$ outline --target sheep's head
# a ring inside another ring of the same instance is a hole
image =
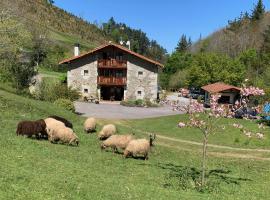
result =
[[[153,143],[156,138],[156,134],[150,134],[149,138],[150,136],[150,140],[149,143],[150,141],[150,146],[153,146]]]
[[[106,148],[106,145],[102,142],[100,147],[102,151],[103,150]]]
[[[74,142],[78,147],[79,145],[79,141],[77,137],[74,141]]]

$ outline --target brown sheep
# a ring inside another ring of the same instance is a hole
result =
[[[126,148],[130,141],[134,139],[134,136],[132,135],[113,135],[111,136],[103,142],[102,141],[101,148],[102,150],[110,147],[113,149],[113,153],[114,152],[119,149],[123,149],[122,150]]]
[[[155,133],[153,136],[151,133],[150,138],[150,140],[142,139],[138,139],[130,141],[126,148],[124,152],[124,157],[126,158],[130,156],[134,157],[143,156],[143,157],[145,160],[148,159],[148,154],[150,150],[151,146],[153,146],[153,141],[154,141],[156,137]]]
[[[37,137],[39,137],[41,133],[41,136],[47,135],[46,132],[46,124],[44,120],[42,119],[35,121],[22,121],[18,123],[17,128],[17,132],[16,130],[17,135],[26,135],[28,137],[32,137],[34,134]]]

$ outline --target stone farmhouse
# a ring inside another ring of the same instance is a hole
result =
[[[132,51],[120,45],[114,44],[110,42],[91,51],[80,55],[78,45],[74,50],[74,57],[62,61],[58,64],[66,64],[68,67],[67,81],[69,86],[78,90],[81,92],[83,97],[92,97],[97,98],[100,100],[105,100],[118,101],[130,99],[148,99],[153,101],[158,98],[158,72],[164,66],[157,62]]]

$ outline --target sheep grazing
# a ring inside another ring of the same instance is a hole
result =
[[[57,120],[53,118],[47,118],[44,120],[46,124],[47,129],[46,127],[46,131],[49,138],[51,135],[52,130],[57,129],[60,127],[64,128],[66,127],[64,123]]]
[[[156,137],[155,133],[153,136],[151,133],[150,138],[150,140],[142,139],[138,139],[130,141],[127,146],[124,152],[124,157],[126,158],[130,156],[134,157],[143,156],[143,157],[145,160],[148,159],[148,154],[150,150],[151,146],[153,146],[153,141],[154,141]]]
[[[71,122],[64,118],[54,115],[53,116],[49,116],[49,118],[52,118],[59,121],[64,123],[66,127],[73,129],[71,128],[73,128],[73,124]]]
[[[129,143],[130,141],[134,139],[133,135],[113,135],[111,136],[103,142],[102,141],[101,148],[102,150],[110,147],[111,149],[112,147],[113,152],[114,152],[119,149],[125,149]]]
[[[39,138],[41,133],[41,136],[46,135],[46,124],[44,120],[40,119],[41,120],[33,121],[22,121],[18,123],[17,128],[17,132],[16,130],[17,135],[26,135],[28,137],[32,137],[34,135],[38,138]]]
[[[79,140],[77,136],[73,131],[72,129],[65,127],[60,126],[56,127],[52,128],[54,129],[47,128],[47,132],[49,133],[49,141],[53,143],[56,143],[60,141],[62,143],[70,145],[75,144],[78,146],[79,144]]]
[[[96,131],[96,119],[94,118],[88,118],[84,123],[84,129],[86,133],[91,133],[95,131]]]
[[[100,140],[104,140],[108,138],[116,133],[116,129],[115,125],[111,124],[107,124],[109,125],[105,125],[102,129],[98,135],[98,136]]]

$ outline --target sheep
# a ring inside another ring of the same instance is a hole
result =
[[[42,119],[39,120],[35,121],[22,121],[18,123],[17,128],[17,132],[16,130],[17,135],[26,135],[28,137],[32,137],[34,134],[38,139],[41,133],[41,136],[46,135],[46,124],[44,120]]]
[[[73,129],[71,128],[73,128],[73,124],[71,122],[64,118],[54,115],[53,116],[49,116],[49,118],[52,118],[59,121],[64,123],[66,127]]]
[[[111,124],[107,124],[109,125],[105,125],[102,129],[98,135],[98,136],[100,140],[104,140],[108,138],[114,134],[116,133],[116,129],[115,125]]]
[[[78,147],[79,143],[79,140],[77,136],[73,131],[72,129],[65,127],[61,126],[57,126],[52,129],[48,128],[47,129],[48,133],[49,131],[49,141],[53,143],[60,141],[60,142],[70,144],[68,145],[72,145],[74,142]]]
[[[110,147],[114,150],[112,151],[115,152],[115,150],[121,149],[125,149],[129,143],[130,141],[134,139],[134,136],[132,135],[113,135],[111,136],[103,142],[102,141],[101,148],[102,150],[107,148]]]
[[[58,129],[58,127],[66,128],[64,127],[66,127],[64,123],[57,120],[53,118],[47,118],[44,120],[46,124],[47,129],[46,127],[46,131],[49,138],[51,136],[52,130],[57,129]]]
[[[145,160],[149,159],[148,158],[148,154],[150,150],[151,146],[153,146],[153,142],[157,136],[152,134],[150,136],[150,140],[142,139],[138,139],[130,141],[126,148],[124,152],[124,157],[127,158],[128,156],[137,157],[141,155],[142,155]]]
[[[84,123],[84,129],[86,133],[90,133],[95,131],[96,129],[96,119],[94,118],[88,118]]]

